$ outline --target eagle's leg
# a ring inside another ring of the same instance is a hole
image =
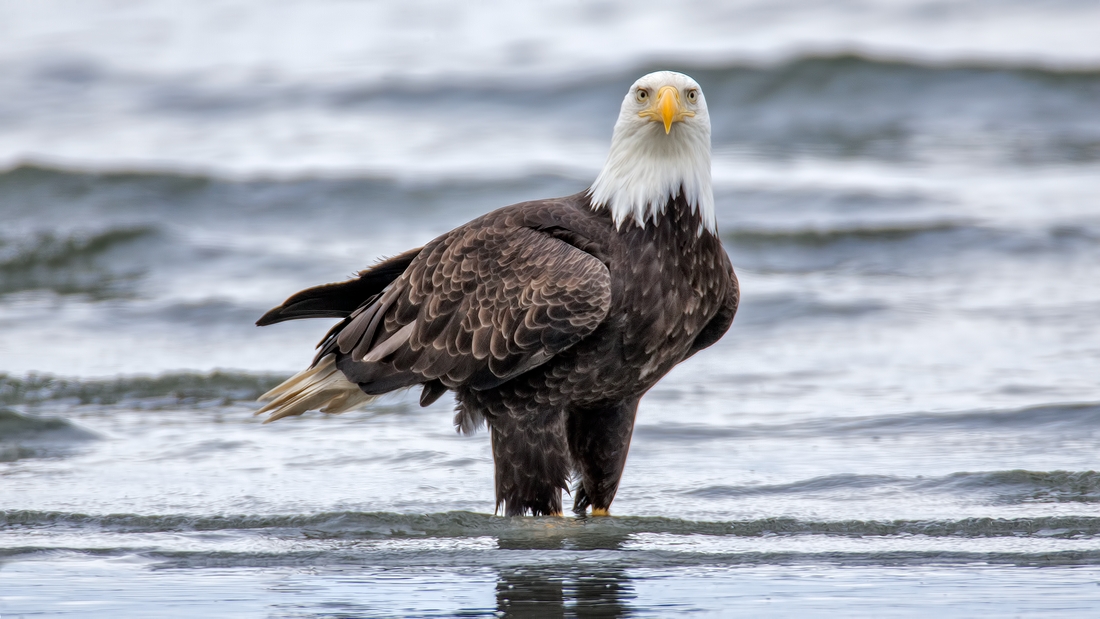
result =
[[[485,416],[490,429],[495,471],[496,500],[498,512],[502,508],[505,516],[534,515],[562,515],[562,491],[567,489],[571,469],[565,435],[564,414],[559,410],[528,410],[525,403],[509,406],[503,401],[492,409],[506,409],[487,411]]]
[[[571,455],[579,480],[575,493],[574,513],[584,514],[587,507],[592,507],[592,516],[608,515],[610,505],[616,494],[625,464],[639,399],[633,399],[592,407],[576,408],[570,411],[567,421],[567,433]]]

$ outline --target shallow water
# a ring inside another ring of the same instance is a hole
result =
[[[0,42],[0,481],[0,615],[33,616],[497,616],[1088,616],[1100,609],[1100,333],[1094,328],[1100,309],[1100,60],[1094,3],[1018,4],[895,2],[795,6],[790,16],[770,3],[696,3],[687,11],[636,2],[523,10],[489,2],[462,14],[432,4],[428,19],[409,5],[259,4],[242,0],[194,7],[147,1],[122,7],[6,4]],[[403,393],[339,418],[313,414],[268,425],[251,416],[253,398],[310,361],[325,320],[254,328],[255,318],[301,287],[338,280],[503,204],[582,190],[602,165],[619,99],[636,76],[657,66],[685,70],[701,81],[713,116],[718,227],[742,282],[743,305],[727,337],[669,374],[642,402],[629,461],[611,519],[508,519],[492,516],[492,464],[487,437],[455,435],[447,397],[425,410]],[[661,38],[670,25],[697,34],[688,40]]]

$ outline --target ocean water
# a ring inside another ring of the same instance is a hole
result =
[[[1035,3],[965,1],[543,3],[537,8],[507,3],[179,2],[0,2],[0,615],[7,617],[257,616],[262,617],[837,617],[1084,617],[1100,612],[1100,276],[1100,5],[1082,0]],[[254,319],[302,287],[339,280],[498,206],[585,189],[602,165],[621,97],[634,78],[659,67],[686,71],[702,83],[712,113],[718,226],[743,286],[742,308],[725,339],[674,370],[643,399],[626,472],[610,519],[494,517],[488,437],[456,435],[448,397],[423,410],[412,394],[391,395],[367,410],[329,417],[316,413],[267,425],[251,416],[255,397],[309,362],[328,321],[302,321],[258,329]]]

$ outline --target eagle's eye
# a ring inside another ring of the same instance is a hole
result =
[[[689,89],[686,94],[686,97],[689,102],[694,103],[697,101],[698,95],[698,91],[694,89]]]
[[[648,98],[649,94],[647,90],[643,88],[639,88],[636,94],[636,98],[639,103],[645,102]]]

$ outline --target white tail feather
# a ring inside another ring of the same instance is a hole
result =
[[[378,396],[367,395],[354,383],[348,380],[335,366],[335,355],[331,354],[322,358],[316,365],[296,374],[260,397],[259,402],[268,402],[254,414],[271,413],[264,423],[268,423],[285,417],[300,415],[310,409],[332,414],[341,413],[364,405],[374,400]]]

